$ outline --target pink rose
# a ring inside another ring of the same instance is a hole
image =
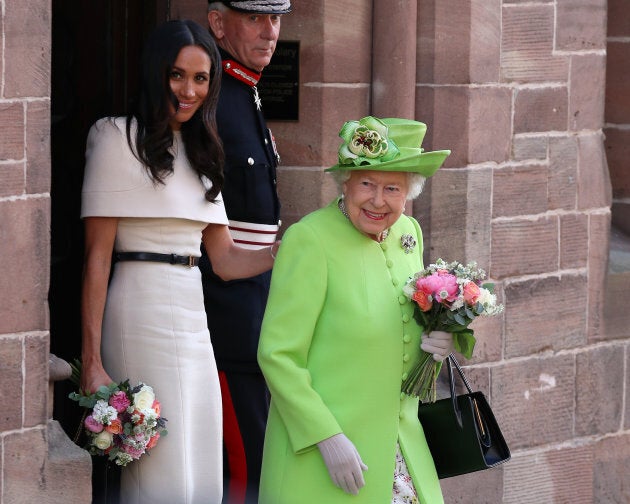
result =
[[[104,428],[103,424],[99,422],[91,415],[90,415],[88,416],[87,416],[84,422],[86,429],[92,432],[96,433],[100,433]]]
[[[110,397],[109,401],[109,405],[115,408],[118,413],[125,411],[130,404],[130,402],[125,392],[121,391],[117,391]]]
[[[432,295],[434,291],[434,287],[439,283],[439,277],[435,274],[431,274],[431,275],[424,277],[419,278],[416,283],[416,290],[422,292],[428,295]]]
[[[459,292],[459,287],[457,283],[457,278],[452,274],[445,272],[440,272],[426,277],[421,278],[417,281],[416,286],[418,290],[432,296],[437,301],[441,303],[445,302],[451,302],[456,299]]]
[[[129,454],[133,459],[138,459],[145,451],[144,449],[140,448],[136,448],[128,444],[123,444],[122,449],[125,453]]]
[[[476,304],[480,296],[480,290],[477,284],[471,281],[466,283],[463,287],[463,296],[465,301],[468,305],[472,306]]]

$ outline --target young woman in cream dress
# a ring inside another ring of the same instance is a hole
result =
[[[249,277],[272,268],[272,250],[244,250],[234,245],[226,227],[227,220],[221,199],[222,169],[222,148],[216,132],[215,112],[219,86],[220,66],[218,52],[207,30],[192,21],[169,21],[156,29],[147,42],[143,62],[141,89],[135,110],[128,118],[102,118],[91,128],[87,142],[85,175],[82,194],[82,216],[85,226],[85,257],[82,302],[82,389],[91,392],[103,385],[128,379],[133,386],[141,381],[153,387],[169,431],[150,452],[122,469],[120,503],[220,504],[222,496],[222,441],[220,388],[207,325],[198,261],[202,241],[216,268],[226,278]]]

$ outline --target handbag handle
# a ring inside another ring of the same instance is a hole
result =
[[[446,359],[449,382],[450,391],[453,408],[459,427],[463,428],[462,415],[457,399],[457,395],[455,389],[454,377],[453,375],[452,366],[454,365],[469,393],[472,393],[471,388],[462,370],[453,353],[450,353]]]
[[[462,414],[457,399],[457,395],[455,391],[454,377],[453,375],[452,366],[454,365],[460,376],[469,394],[473,393],[469,383],[453,353],[451,353],[446,357],[447,367],[451,397],[453,408],[459,427],[463,428]],[[480,441],[484,446],[489,447],[491,443],[490,435],[479,411],[479,408],[475,399],[473,397],[472,401],[474,410],[474,415],[479,431],[480,437]]]

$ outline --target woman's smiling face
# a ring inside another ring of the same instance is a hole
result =
[[[194,114],[202,105],[209,91],[211,63],[209,55],[200,47],[192,45],[182,48],[175,61],[169,77],[170,88],[178,101],[178,107],[175,111],[170,104],[172,117],[170,123],[173,130],[181,129],[181,124],[191,119]]]
[[[349,179],[342,185],[344,197],[345,210],[351,222],[359,231],[373,239],[378,239],[381,233],[392,226],[398,219],[404,210],[408,189],[408,174],[404,172],[392,172],[365,170],[351,170]]]

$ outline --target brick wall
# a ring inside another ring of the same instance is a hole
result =
[[[403,28],[414,33],[416,48],[393,49],[378,33],[384,31],[403,44],[398,16],[408,5],[379,10],[385,3],[350,1],[339,3],[320,1],[296,2],[296,11],[283,19],[283,38],[301,40],[300,123],[272,123],[283,159],[279,180],[286,224],[327,202],[335,192],[320,168],[333,164],[339,140],[336,135],[342,121],[374,112],[387,115],[389,111],[428,122],[427,149],[451,148],[453,152],[412,210],[427,233],[428,259],[476,260],[488,270],[506,307],[504,317],[476,322],[479,343],[468,369],[474,384],[489,395],[513,451],[513,460],[502,468],[442,481],[447,503],[496,503],[627,502],[630,496],[620,468],[630,464],[627,394],[627,333],[609,332],[610,299],[606,297],[611,191],[603,134],[606,72],[616,71],[606,67],[606,2],[602,0],[418,0],[416,14],[405,13],[417,25]],[[416,72],[413,110],[407,110],[408,88],[400,89],[410,67]],[[628,29],[627,4],[611,2],[618,23]],[[620,90],[612,105],[628,97]]]
[[[2,40],[0,91],[0,176],[2,180],[0,192],[0,451],[0,502],[7,503],[36,499],[45,485],[44,468],[47,455],[48,334],[47,292],[49,277],[49,197],[50,171],[48,154],[50,50],[48,37],[50,21],[47,2],[35,0],[23,2],[13,1],[2,2],[0,33]]]
[[[49,344],[48,295],[50,260],[50,88],[50,2],[39,0],[0,0],[0,323],[0,504],[9,504],[26,502],[69,503],[89,502],[91,491],[89,457],[72,445],[68,448],[66,435],[59,436],[60,427],[49,419]]]
[[[447,502],[499,502],[520,504],[539,502],[627,502],[630,498],[628,488],[610,466],[628,467],[630,432],[623,407],[628,377],[624,374],[628,334],[612,337],[606,333],[602,317],[608,258],[611,189],[603,141],[606,58],[606,2],[602,0],[542,1],[474,0],[463,5],[458,0],[419,1],[419,52],[417,114],[432,124],[432,147],[454,149],[447,165],[432,181],[429,213],[431,258],[478,259],[497,283],[506,309],[502,321],[477,326],[481,341],[470,372],[477,386],[487,392],[513,452],[513,460],[501,469],[444,481]],[[421,223],[427,214],[417,213]]]

